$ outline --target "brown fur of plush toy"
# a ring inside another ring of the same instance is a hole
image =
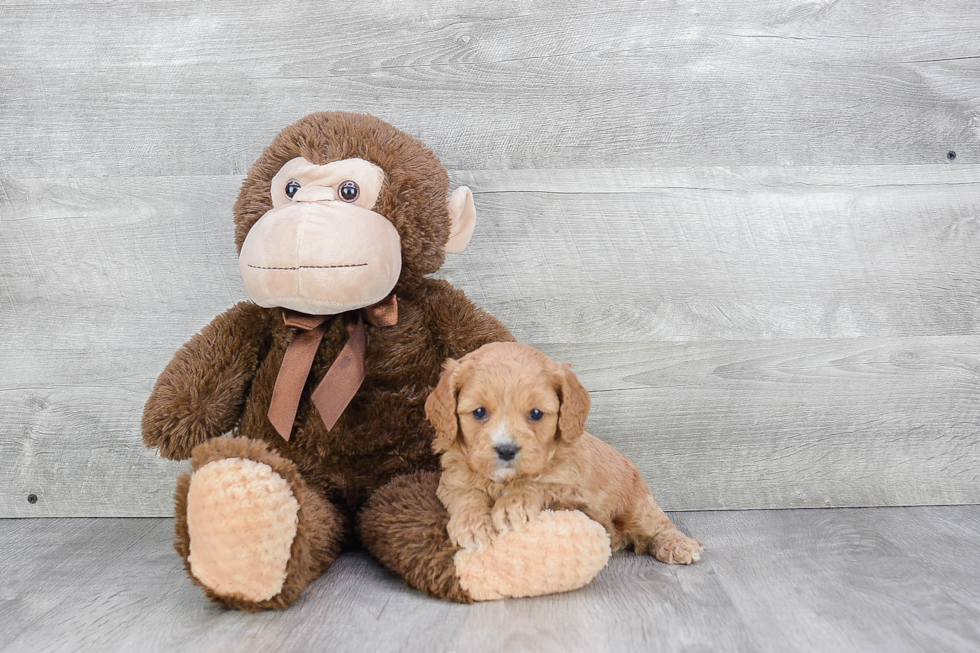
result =
[[[358,525],[359,534],[366,541],[376,542],[371,552],[388,567],[406,569],[406,582],[432,596],[463,602],[471,602],[469,595],[459,586],[453,562],[457,549],[449,540],[446,526],[449,516],[436,494],[440,476],[437,472],[419,472],[413,475],[399,477],[373,494]]]
[[[454,576],[452,547],[445,532],[446,512],[435,496],[434,475],[439,466],[431,447],[433,431],[424,414],[424,402],[438,380],[443,359],[462,356],[488,342],[514,339],[506,328],[446,282],[424,277],[441,266],[450,228],[447,206],[448,176],[438,159],[419,141],[370,116],[341,113],[319,113],[305,117],[279,134],[250,170],[235,205],[236,243],[240,249],[251,226],[271,207],[269,182],[286,161],[301,156],[318,165],[357,156],[382,167],[387,175],[376,210],[394,223],[402,242],[402,271],[394,291],[398,299],[398,325],[383,328],[367,327],[367,377],[331,432],[327,432],[309,397],[348,337],[342,320],[334,320],[322,340],[301,399],[291,440],[286,441],[273,429],[267,415],[280,364],[295,331],[283,323],[283,310],[242,302],[216,318],[180,350],[160,376],[145,407],[142,424],[144,442],[171,459],[192,458],[192,473],[181,478],[176,495],[176,547],[191,574],[188,492],[194,478],[207,464],[226,459],[252,460],[285,480],[299,506],[297,528],[280,594],[261,601],[206,590],[211,598],[240,609],[280,608],[298,599],[303,589],[335,559],[341,546],[355,543],[353,525],[359,525],[360,539],[370,551],[414,586],[438,596],[459,601],[470,600]],[[416,518],[405,523],[402,517],[413,510]]]

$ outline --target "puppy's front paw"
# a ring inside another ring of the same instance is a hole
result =
[[[499,534],[514,530],[518,530],[529,522],[537,517],[541,510],[541,506],[530,497],[520,494],[507,494],[497,500],[491,511],[491,516],[494,527]]]
[[[671,530],[660,534],[654,538],[650,546],[650,551],[659,561],[669,564],[681,564],[688,565],[699,561],[703,550],[703,544],[685,535],[677,530]]]
[[[476,515],[463,515],[452,515],[447,525],[448,534],[453,544],[467,550],[481,550],[488,545],[495,535],[492,521],[488,514]]]

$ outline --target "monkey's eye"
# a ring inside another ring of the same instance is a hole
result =
[[[537,421],[541,420],[543,416],[543,412],[538,409],[534,408],[529,413],[529,419],[532,421]]]
[[[340,198],[346,202],[353,202],[359,197],[359,188],[356,182],[349,180],[342,183],[339,188]]]
[[[476,420],[484,420],[487,416],[487,411],[484,407],[480,407],[471,412],[473,416]]]
[[[301,185],[298,181],[294,180],[290,180],[286,185],[284,191],[287,198],[292,199],[301,187]]]

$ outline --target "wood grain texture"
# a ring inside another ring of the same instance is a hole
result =
[[[637,461],[664,506],[674,509],[978,503],[978,363],[980,166],[891,166],[887,167],[458,172],[453,178],[475,188],[482,225],[468,251],[450,259],[442,274],[507,323],[519,338],[575,365],[594,398],[592,429]],[[218,313],[245,297],[237,270],[229,211],[240,177],[0,179],[0,337],[7,344],[0,387],[0,514],[7,516],[150,516],[170,514],[173,482],[181,465],[161,461],[141,447],[138,419],[155,377],[180,345]]]
[[[619,344],[541,345],[554,359],[571,361],[594,400],[588,428],[636,461],[659,501],[669,509],[707,509],[979,503],[980,481],[980,336],[955,338],[822,340],[629,345]]]
[[[475,189],[479,221],[473,244],[461,255],[449,257],[441,274],[509,325],[522,340],[539,342],[620,341],[951,335],[980,334],[980,307],[976,265],[980,247],[980,165],[817,168],[718,168],[638,170],[460,171],[452,176]],[[30,333],[54,320],[70,335],[86,329],[105,342],[150,333],[177,345],[217,313],[245,296],[237,271],[230,211],[241,179],[230,177],[0,179],[0,254],[6,262],[0,297],[10,308],[0,313],[0,323]]]
[[[1,520],[0,537],[6,564],[0,570],[0,650],[45,652],[70,650],[227,651],[474,651],[638,651],[807,652],[815,650],[849,652],[973,651],[980,647],[980,575],[976,546],[980,533],[980,509],[973,507],[688,513],[673,515],[679,526],[707,543],[702,563],[682,569],[630,554],[616,556],[591,585],[564,595],[462,606],[435,601],[409,589],[363,553],[344,554],[297,605],[278,613],[245,614],[216,608],[188,580],[171,545],[172,519]]]
[[[980,250],[980,166],[866,166],[834,168],[715,168],[705,169],[517,171],[458,174],[461,183],[473,183],[482,224],[471,248],[448,260],[443,274],[515,329],[519,338],[537,342],[624,341],[942,335],[980,334],[977,266]]]
[[[980,420],[980,337],[693,343],[540,345],[556,359],[572,362],[594,399],[589,429],[636,461],[661,504],[673,510],[980,503],[980,449],[975,431]],[[111,515],[170,515],[170,497],[179,464],[159,461],[141,447],[138,420],[156,370],[150,369],[136,389],[110,383],[95,389],[80,381],[75,388],[37,386],[3,390],[5,412],[0,441],[0,495],[7,516]],[[41,497],[36,505],[25,502],[31,492]]]
[[[978,93],[980,14],[975,0],[958,0],[940,4],[771,0],[666,3],[649,0],[484,3],[477,0],[404,3],[344,1],[313,5],[295,0],[276,4],[240,1],[37,4],[14,0],[0,5],[0,140],[4,145],[0,176],[243,174],[280,127],[314,110],[343,109],[373,113],[422,138],[452,168],[574,168],[698,165],[811,165],[943,162],[949,149],[958,152],[957,162],[980,163],[980,97]]]
[[[509,325],[518,337],[576,365],[595,399],[592,428],[636,460],[664,504],[675,509],[980,502],[977,338],[980,333],[980,8],[975,0],[936,4],[738,0],[723,3],[622,1],[360,3],[134,1],[120,3],[0,0],[0,439],[0,516],[168,515],[178,465],[158,460],[139,443],[138,418],[154,379],[181,343],[244,295],[232,245],[231,207],[243,174],[279,128],[313,110],[342,109],[373,113],[422,138],[475,193],[480,223],[473,244],[439,273]]]

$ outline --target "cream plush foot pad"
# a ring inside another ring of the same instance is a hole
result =
[[[580,511],[542,511],[537,518],[519,530],[500,535],[487,547],[481,551],[461,550],[455,555],[455,567],[461,585],[475,601],[491,600],[509,597],[529,597],[573,590],[588,584],[606,564],[611,554],[610,541],[605,529]]]
[[[190,542],[189,562],[192,574],[202,583],[219,595],[238,596],[257,602],[272,598],[282,590],[292,543],[297,531],[299,505],[287,482],[268,465],[242,458],[229,458],[208,463],[193,473],[187,499],[187,519]]]

